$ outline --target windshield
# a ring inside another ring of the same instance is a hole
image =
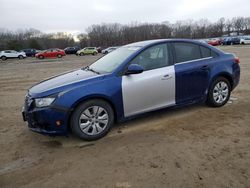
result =
[[[128,47],[123,47],[119,48],[111,53],[104,56],[89,66],[89,68],[101,73],[110,73],[112,72],[120,65],[131,55],[135,52],[141,48],[139,47],[132,47],[126,46]]]

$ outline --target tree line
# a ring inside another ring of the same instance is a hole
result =
[[[198,39],[218,37],[225,35],[229,36],[232,32],[238,35],[242,34],[246,35],[250,34],[250,17],[235,17],[231,19],[220,18],[217,22],[211,22],[207,19],[203,19],[196,21],[190,20],[178,21],[172,24],[167,21],[160,24],[154,23],[144,23],[142,24],[134,23],[127,25],[123,25],[115,23],[113,24],[107,24],[93,25],[87,28],[87,35],[79,35],[80,42],[82,46],[107,46],[122,45],[137,41],[153,39],[168,38],[181,38]]]
[[[92,25],[86,29],[86,33],[79,34],[78,37],[79,41],[75,42],[73,36],[61,32],[46,34],[38,30],[34,29],[22,30],[16,31],[0,30],[0,50],[7,49],[13,49],[18,50],[26,48],[44,49],[53,48],[64,48],[68,46],[77,46],[81,47],[92,46],[99,46],[103,47],[124,45],[132,42],[152,39],[167,38],[184,38],[197,39],[228,36],[232,33],[238,35],[242,34],[246,35],[250,35],[250,17],[235,17],[231,19],[220,18],[217,22],[211,22],[207,19],[203,19],[196,21],[190,20],[176,21],[174,24],[167,21],[160,23],[134,23],[122,25],[117,23]]]
[[[5,49],[18,50],[25,49],[29,48],[38,49],[59,48],[63,49],[68,46],[72,46],[76,45],[72,35],[68,35],[62,32],[55,33],[51,33],[47,34],[35,29],[22,30],[12,31],[2,29],[1,31],[0,29],[0,50],[7,50]]]

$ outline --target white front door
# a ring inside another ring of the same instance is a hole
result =
[[[163,108],[161,107],[171,106],[175,104],[175,73],[174,66],[170,66],[166,67],[152,70],[146,71],[140,74],[137,74],[125,76],[122,77],[122,93],[123,97],[124,113],[125,117],[153,110]]]
[[[8,55],[13,58],[14,58],[18,57],[18,53],[17,52],[13,50],[14,51],[10,51],[12,52]]]
[[[168,106],[175,105],[175,72],[174,65],[171,65],[172,61],[170,57],[167,44],[161,44],[149,48],[144,51],[137,56],[131,63],[140,65],[144,68],[144,72],[138,74],[122,75],[122,89],[124,112],[124,116],[127,117],[133,115],[158,109]]]

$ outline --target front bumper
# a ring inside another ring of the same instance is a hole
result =
[[[69,114],[69,110],[51,106],[52,107],[37,108],[31,109],[33,110],[28,110],[24,107],[22,111],[23,120],[27,122],[29,129],[35,132],[47,135],[55,136],[58,135],[67,135],[68,133],[68,126],[67,126]]]

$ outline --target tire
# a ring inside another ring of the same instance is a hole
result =
[[[246,43],[242,42],[240,43],[243,45]]]
[[[84,53],[82,52],[78,55],[83,56],[84,56]]]
[[[2,56],[1,58],[3,61],[7,60],[7,57],[6,56]]]
[[[218,77],[218,78],[214,80],[209,89],[207,100],[207,104],[210,106],[215,107],[220,107],[226,104],[228,101],[230,97],[231,91],[231,85],[229,81],[224,77]]]
[[[70,122],[70,126],[73,133],[74,134],[80,138],[87,141],[91,141],[99,139],[105,136],[110,130],[114,123],[114,113],[112,107],[106,102],[102,100],[96,99],[92,99],[94,100],[89,100],[80,104],[73,112]],[[82,125],[81,127],[80,123],[81,121]]]
[[[98,53],[95,52],[91,55],[96,55]]]
[[[18,57],[20,60],[25,58],[21,55],[18,56]]]
[[[63,55],[59,54],[58,53],[57,58],[62,58],[62,56]]]
[[[44,59],[44,57],[45,56],[41,55],[37,57],[40,59]]]

